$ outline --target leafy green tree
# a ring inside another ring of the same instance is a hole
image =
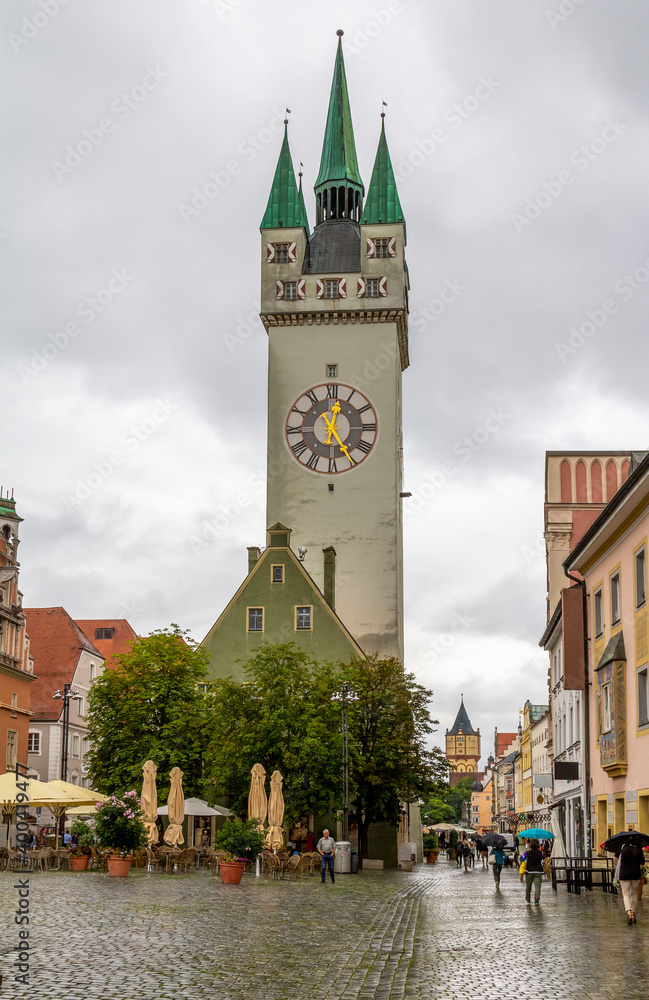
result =
[[[206,696],[196,687],[206,675],[206,656],[176,624],[167,629],[157,630],[147,637],[138,637],[129,652],[116,657],[109,668],[92,685],[89,698],[88,733],[92,746],[87,756],[91,786],[99,791],[109,793],[140,787],[142,780],[142,766],[147,759],[153,760],[158,767],[157,780],[159,797],[164,801],[170,785],[169,772],[176,765],[184,772],[183,786],[186,795],[190,796],[202,793],[203,746],[206,712]]]
[[[460,779],[455,786],[451,787],[448,783],[444,782],[438,785],[433,794],[421,807],[422,822],[429,824],[442,822],[453,823],[460,823],[462,819],[462,806],[464,802],[470,800],[471,794],[471,785],[475,780],[475,776],[471,775],[466,778]]]
[[[433,795],[426,802],[421,805],[422,822],[428,825],[439,823],[451,823],[455,822],[455,811],[453,807],[447,803],[443,797]]]
[[[322,814],[341,805],[341,759],[340,708],[331,702],[331,695],[338,685],[338,671],[331,664],[319,664],[293,643],[273,645],[264,644],[245,665],[246,681],[240,684],[230,679],[214,681],[209,721],[207,728],[206,778],[215,796],[226,796],[233,811],[242,817],[246,815],[252,766],[261,762],[268,776],[276,769],[282,774],[286,822],[291,823],[311,812]]]
[[[432,692],[415,682],[414,675],[404,672],[402,664],[395,658],[370,657],[364,661],[354,661],[343,668],[344,676],[358,697],[349,707],[350,789],[356,804],[355,816],[359,832],[359,850],[362,858],[367,857],[368,828],[373,823],[386,821],[396,825],[399,821],[402,802],[413,802],[428,794],[443,779],[446,769],[446,761],[440,749],[426,745],[429,735],[433,733],[436,721],[431,718],[429,708]]]

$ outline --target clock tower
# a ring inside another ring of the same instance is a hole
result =
[[[336,549],[336,612],[365,652],[403,657],[402,452],[402,372],[408,365],[408,274],[405,261],[406,229],[387,144],[384,114],[367,197],[358,166],[340,32],[318,177],[315,184],[315,229],[310,232],[300,174],[297,184],[288,141],[288,121],[261,230],[261,316],[269,341],[267,524],[282,522],[291,526],[293,545],[306,548],[305,568],[324,591],[324,549]]]

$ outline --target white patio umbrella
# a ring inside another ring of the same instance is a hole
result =
[[[561,829],[560,821],[557,809],[551,809],[551,831],[554,835],[554,842],[552,848],[552,856],[557,858],[566,856],[566,850]]]
[[[284,830],[283,825],[285,804],[282,789],[283,780],[280,772],[276,769],[271,776],[271,788],[268,809],[268,828],[265,839],[266,845],[274,849],[278,849],[284,845]]]

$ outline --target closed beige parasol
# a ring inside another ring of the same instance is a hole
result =
[[[268,828],[265,841],[267,846],[275,850],[284,846],[284,832],[283,825],[285,804],[282,789],[283,779],[279,771],[275,770],[271,776],[270,789],[270,795],[268,807]]]
[[[169,824],[164,835],[165,842],[174,847],[184,842],[184,837],[182,831],[182,824],[184,817],[184,795],[182,785],[183,772],[178,767],[174,767],[170,773],[171,785],[167,803],[169,819]]]
[[[265,788],[265,779],[266,773],[264,767],[258,763],[253,766],[251,773],[252,774],[251,785],[248,801],[248,813],[249,819],[257,819],[260,827],[264,827],[266,820],[268,803]]]
[[[147,836],[149,845],[155,844],[158,839],[158,829],[156,825],[156,821],[158,814],[156,781],[157,767],[152,760],[147,760],[143,766],[143,782],[141,800],[142,807],[144,814],[144,821],[147,832]]]

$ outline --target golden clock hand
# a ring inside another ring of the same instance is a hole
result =
[[[325,416],[326,421],[330,431],[329,440],[332,433],[334,435],[342,451],[349,460],[351,465],[355,464],[349,453],[347,446],[343,443],[338,434],[333,421],[331,425]]]
[[[336,416],[334,415],[332,421],[329,421],[325,413],[322,414],[328,429],[328,435],[325,442],[326,446],[330,444],[332,435],[335,431]]]

